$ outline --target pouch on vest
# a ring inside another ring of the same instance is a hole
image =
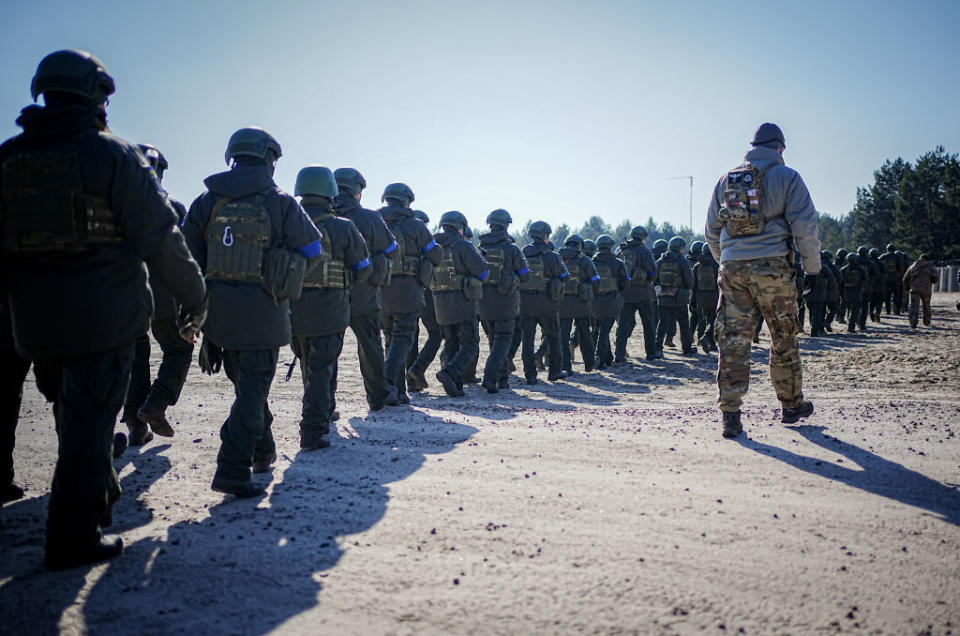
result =
[[[511,296],[519,291],[521,283],[519,278],[515,272],[504,270],[501,275],[500,280],[497,284],[496,288],[497,292],[505,296]]]
[[[263,282],[265,256],[272,232],[264,195],[259,194],[244,200],[235,200],[225,196],[215,204],[205,232],[207,248],[206,279],[221,280],[257,283]]]
[[[497,285],[499,291],[499,284],[503,276],[505,259],[505,254],[503,249],[499,248],[488,248],[490,249],[481,250],[484,257],[487,262],[489,275],[484,279],[483,284],[488,285]]]
[[[77,252],[87,249],[89,244],[120,244],[125,240],[116,214],[109,208],[105,199],[85,193],[77,152],[21,154],[5,161],[2,168],[2,227],[1,231],[3,251],[10,253]]]
[[[333,251],[328,232],[322,222],[314,222],[321,231],[321,240],[322,253],[318,262],[305,277],[303,287],[308,288],[339,289],[349,289],[351,281],[350,275],[345,265],[344,261],[332,258]]]
[[[562,280],[556,279],[550,279],[548,283],[547,292],[549,299],[554,302],[558,302],[563,299],[564,291],[564,285]]]
[[[635,274],[638,266],[636,249],[628,249],[622,253],[622,255],[626,270],[631,280],[630,284],[633,286],[643,284],[647,279],[645,271],[644,276],[640,277]]]
[[[564,279],[564,295],[578,295],[580,291],[579,289],[580,279],[579,277],[580,269],[577,262],[574,258],[565,261],[569,274],[569,276]]]
[[[605,294],[617,291],[617,282],[613,275],[611,267],[607,265],[600,265],[598,263],[596,267],[599,278],[600,276],[597,287],[597,294]]]
[[[528,257],[528,265],[530,272],[530,276],[525,282],[521,282],[519,288],[521,291],[534,292],[541,292],[546,291],[547,287],[544,264],[542,256]]]
[[[418,282],[424,287],[429,287],[433,277],[434,270],[434,266],[431,261],[424,259],[422,261],[418,259],[419,264],[415,275]]]
[[[851,288],[860,286],[860,276],[858,270],[849,266],[844,269],[843,280],[844,287]]]
[[[370,280],[371,285],[378,288],[388,286],[391,278],[391,271],[392,259],[381,253],[371,257],[372,269]]]
[[[273,299],[276,305],[285,299],[296,300],[301,297],[307,265],[307,259],[300,253],[289,250],[282,246],[277,246],[267,251],[264,264],[262,287]]]
[[[736,237],[760,234],[764,228],[765,219],[762,207],[763,197],[763,172],[756,166],[748,162],[744,163],[728,173],[726,185],[722,197],[722,203],[718,215],[721,222],[726,228],[731,237]]]
[[[464,289],[463,275],[456,273],[452,248],[448,247],[444,249],[444,255],[440,264],[434,267],[429,284],[431,291],[436,292],[443,292],[456,291]]]
[[[471,302],[478,301],[482,298],[483,292],[483,282],[473,276],[463,276],[462,290],[466,299]]]
[[[661,287],[661,291],[659,295],[664,296],[671,296],[675,295],[675,290],[679,288],[682,281],[679,270],[679,265],[674,261],[668,261],[664,260],[660,265],[659,278],[659,283]]]
[[[697,283],[697,288],[698,292],[710,292],[718,290],[717,277],[717,272],[711,267],[701,265],[696,269]]]
[[[583,282],[578,284],[577,296],[581,302],[591,302],[594,298],[594,287],[592,283],[588,282]]]
[[[690,302],[692,297],[692,290],[689,288],[680,288],[675,291],[675,295],[678,302],[685,304]]]

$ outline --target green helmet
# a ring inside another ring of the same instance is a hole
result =
[[[439,223],[440,227],[447,226],[451,226],[464,231],[468,229],[469,225],[465,216],[460,211],[449,211],[442,214]]]
[[[833,255],[827,250],[822,250],[821,253],[821,260],[829,260],[833,258]]]
[[[648,232],[645,227],[641,226],[634,226],[631,231],[631,238],[638,240],[645,240],[649,236]]]
[[[865,246],[860,246],[857,250],[858,255],[865,258],[867,257],[869,253],[869,249]]]
[[[654,243],[652,247],[652,251],[657,257],[667,251],[669,244],[665,239],[657,239]]]
[[[510,225],[512,223],[512,219],[509,213],[503,209],[498,209],[491,212],[486,219],[486,223],[489,225],[497,224],[505,227]]]
[[[154,146],[149,144],[138,144],[138,147],[155,171],[159,178],[168,167],[168,162],[160,150]]]
[[[871,248],[873,249],[870,249],[868,254],[871,259],[875,259],[879,257],[881,254],[880,250],[876,248]]]
[[[327,167],[316,165],[311,165],[301,169],[297,176],[294,191],[295,196],[305,196],[310,195],[326,197],[332,199],[339,193],[338,187],[333,173]]]
[[[704,242],[699,240],[694,242],[690,245],[689,252],[690,255],[695,257],[700,255],[703,252]]]
[[[31,84],[31,94],[35,102],[40,94],[50,92],[68,93],[81,96],[94,104],[103,104],[115,90],[115,84],[113,79],[99,60],[88,52],[76,50],[61,50],[49,54],[40,61]]]
[[[594,241],[586,238],[583,242],[583,247],[582,249],[583,253],[592,258],[597,252],[597,247]]]
[[[846,260],[847,262],[852,264],[856,264],[859,262],[859,258],[858,254],[854,253],[851,252],[846,255]]]
[[[281,146],[275,138],[262,128],[258,127],[247,127],[237,130],[230,138],[225,153],[225,160],[228,165],[233,158],[240,156],[251,156],[272,161],[282,156]],[[272,151],[273,157],[269,157]]]
[[[414,216],[419,220],[423,222],[424,224],[429,225],[430,221],[429,217],[426,213],[421,210],[413,210]]]
[[[896,247],[894,244],[890,243],[888,244],[887,244],[885,248],[887,252],[894,253],[896,252]]]
[[[392,183],[386,187],[381,198],[381,202],[390,199],[395,199],[405,206],[409,206],[415,199],[413,191],[404,183]]]
[[[552,231],[551,225],[543,221],[537,221],[532,223],[527,234],[532,238],[543,241],[547,241]]]
[[[668,246],[671,251],[681,252],[686,245],[686,241],[680,236],[674,236],[669,240]]]
[[[613,237],[607,234],[601,234],[596,240],[596,244],[599,250],[611,250],[615,246],[616,242]]]
[[[347,193],[353,196],[360,194],[367,184],[363,176],[358,170],[348,167],[341,167],[334,171],[333,175],[340,191]]]
[[[584,240],[581,235],[575,233],[567,236],[565,240],[565,245],[573,244],[577,246],[578,249],[582,251],[584,247]]]

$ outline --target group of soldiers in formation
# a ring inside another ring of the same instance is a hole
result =
[[[339,359],[348,327],[354,334],[367,404],[372,411],[409,403],[409,392],[427,389],[426,370],[440,353],[435,379],[450,397],[464,396],[464,385],[477,381],[491,395],[508,388],[518,348],[527,385],[537,384],[540,368],[551,382],[570,376],[576,348],[588,373],[627,360],[627,343],[640,315],[646,360],[659,360],[678,332],[683,355],[720,349],[719,383],[726,436],[739,421],[739,399],[746,390],[743,362],[724,363],[724,344],[739,337],[730,327],[742,314],[719,312],[724,279],[715,256],[730,243],[708,215],[708,246],[678,237],[646,247],[647,231],[638,225],[621,246],[607,233],[591,241],[576,234],[553,246],[548,222],[534,221],[522,249],[510,234],[511,215],[501,208],[490,213],[475,248],[467,218],[458,211],[443,212],[434,235],[406,183],[388,184],[376,211],[360,206],[367,183],[359,170],[311,165],[299,171],[292,196],[277,188],[272,175],[283,150],[277,140],[260,127],[241,128],[230,137],[224,158],[230,169],[204,179],[206,190],[187,209],[164,192],[160,182],[169,163],[157,147],[131,144],[109,134],[105,106],[115,84],[100,61],[88,53],[66,49],[43,58],[30,88],[45,104],[26,107],[17,122],[25,131],[0,146],[2,207],[4,368],[14,370],[14,381],[4,382],[1,466],[4,502],[24,495],[13,479],[14,432],[26,373],[32,363],[39,389],[52,404],[60,444],[47,521],[46,566],[57,569],[108,559],[122,552],[122,540],[101,534],[121,491],[111,459],[131,445],[174,434],[165,411],[178,401],[198,341],[200,370],[210,375],[224,370],[236,393],[222,430],[212,490],[249,498],[264,492],[250,474],[269,471],[276,455],[267,400],[282,346],[291,344],[304,380],[299,445],[304,452],[328,447],[331,423],[340,417],[335,402]],[[790,223],[813,235],[796,276],[798,297],[809,307],[812,335],[822,335],[836,318],[864,328],[867,314],[879,321],[881,303],[899,313],[904,301],[897,281],[911,278],[902,252],[838,254],[836,267],[826,252],[818,275],[807,260],[817,249],[815,212],[807,194]],[[813,413],[799,388],[799,358],[780,346],[771,371],[788,423]],[[782,166],[782,132],[764,123],[753,142],[759,157]],[[789,324],[763,307],[775,341],[792,336]],[[150,377],[148,328],[164,353],[154,380]],[[489,342],[489,353],[478,376],[480,328]],[[743,333],[751,333],[760,311],[746,308]],[[120,409],[130,437],[113,432]],[[423,348],[417,347],[420,322],[429,333]],[[798,376],[789,388],[777,379],[785,373]]]

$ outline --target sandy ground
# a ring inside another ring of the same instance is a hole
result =
[[[282,365],[270,397],[280,455],[266,497],[241,501],[209,491],[221,423],[232,399],[226,376],[206,377],[193,367],[181,402],[171,409],[177,437],[130,450],[116,463],[125,493],[113,516],[128,549],[114,562],[55,574],[42,570],[42,534],[56,446],[50,410],[31,383],[26,390],[16,450],[16,471],[29,496],[4,508],[0,544],[0,633],[185,633],[476,634],[632,633],[805,634],[809,633],[960,634],[960,314],[953,308],[959,294],[935,294],[934,327],[911,332],[904,317],[886,317],[865,334],[802,340],[805,390],[818,409],[805,426],[782,426],[766,367],[769,339],[754,348],[752,387],[743,410],[746,435],[735,441],[722,440],[715,407],[715,357],[682,358],[675,349],[654,365],[635,359],[604,372],[526,388],[515,374],[513,390],[491,397],[474,385],[463,399],[446,398],[436,381],[409,406],[367,413],[351,335],[341,360],[339,407],[343,415],[329,449],[301,454],[298,447],[299,377],[284,383]],[[630,350],[643,349],[636,334]]]

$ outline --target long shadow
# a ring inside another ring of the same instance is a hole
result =
[[[942,520],[960,526],[960,492],[924,475],[858,447],[823,433],[824,426],[805,425],[789,427],[814,444],[842,455],[857,465],[860,469],[848,468],[796,453],[741,436],[738,440],[741,445],[751,450],[766,454],[805,472],[840,482],[852,487],[928,511]]]
[[[485,390],[465,388],[466,396],[459,398],[453,398],[443,395],[422,393],[412,398],[411,405],[416,406],[424,406],[435,410],[480,417],[492,420],[510,420],[520,413],[534,409],[548,409],[560,412],[574,411],[577,407],[548,399],[539,400],[518,393],[511,389],[502,390],[496,394],[487,394]],[[537,385],[531,388],[521,383],[510,382],[512,386],[535,389]],[[600,396],[594,396],[594,401],[600,401]],[[559,397],[567,398],[565,394]]]
[[[327,571],[336,566],[346,549],[362,551],[367,547],[347,542],[345,538],[370,529],[383,519],[389,499],[389,484],[405,479],[418,470],[431,455],[449,452],[472,436],[476,429],[411,410],[403,425],[388,416],[349,420],[359,437],[333,436],[331,448],[296,455],[266,496],[248,501],[227,497],[209,509],[207,518],[183,520],[169,527],[165,538],[151,537],[132,544],[123,556],[113,561],[90,594],[84,609],[88,629],[125,633],[162,633],[170,631],[172,619],[183,633],[265,633],[279,627],[292,618],[317,606]]]
[[[49,497],[48,493],[40,497],[18,501],[4,507],[4,526],[0,534],[0,579],[13,578],[0,588],[0,634],[58,634],[63,622],[63,631],[85,632],[82,625],[73,625],[70,618],[63,619],[64,611],[77,602],[77,597],[86,582],[86,577],[93,565],[60,572],[48,572],[42,566],[45,525]],[[114,524],[104,531],[115,533],[149,523],[152,514],[142,501],[137,500],[138,494],[162,477],[170,468],[170,460],[159,454],[170,445],[151,446],[139,454],[129,449],[114,465],[119,473],[125,465],[132,463],[136,469],[121,480],[122,496],[114,507]]]

